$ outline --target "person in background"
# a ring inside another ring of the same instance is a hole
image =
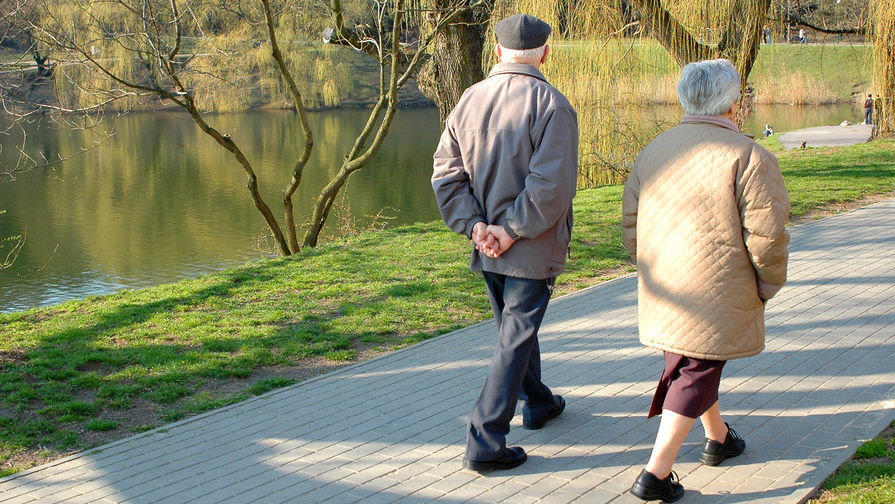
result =
[[[865,124],[871,125],[873,122],[873,112],[874,100],[872,94],[868,94],[868,95],[864,103]]]
[[[768,25],[764,25],[762,31],[762,37],[766,45],[771,45],[772,41],[772,34],[771,30]]]
[[[571,104],[538,70],[550,54],[547,39],[551,30],[548,24],[533,16],[519,14],[499,21],[493,28],[497,38],[496,50],[499,60],[486,79],[468,88],[448,117],[434,159],[432,182],[441,215],[449,228],[472,239],[476,246],[472,253],[470,270],[482,272],[498,330],[497,344],[485,384],[468,417],[464,468],[476,471],[513,468],[525,462],[527,455],[522,447],[507,447],[506,439],[519,397],[523,399],[523,428],[539,429],[562,413],[567,403],[542,383],[538,332],[557,276],[564,270],[572,229],[572,203],[577,183],[578,135],[577,115]]]
[[[756,355],[764,348],[764,304],[777,293],[786,281],[789,235],[785,228],[791,203],[775,156],[741,133],[734,119],[739,97],[740,77],[730,60],[722,59],[690,63],[683,68],[677,91],[685,113],[680,124],[652,140],[639,155],[626,182],[623,194],[623,243],[638,269],[638,321],[640,342],[663,351],[665,365],[648,416],[662,415],[651,457],[629,491],[643,500],[677,501],[685,492],[671,468],[683,441],[698,417],[706,433],[700,461],[712,467],[745,451],[745,442],[722,418],[719,406],[719,384],[725,361]]]

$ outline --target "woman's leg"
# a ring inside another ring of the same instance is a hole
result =
[[[722,420],[717,400],[700,418],[704,428],[706,439],[700,459],[705,465],[716,466],[726,459],[740,455],[745,449],[745,441]]]
[[[726,439],[728,431],[728,427],[721,417],[719,409],[719,403],[716,401],[704,414],[699,417],[704,428],[706,438],[722,443],[724,443]]]
[[[663,408],[660,425],[655,443],[650,459],[646,466],[646,470],[662,480],[668,476],[682,444],[696,419],[688,417]]]

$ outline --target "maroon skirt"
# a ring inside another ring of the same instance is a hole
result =
[[[718,394],[722,369],[726,361],[721,361],[692,358],[665,351],[665,368],[657,386],[648,417],[652,417],[661,413],[664,408],[689,418],[698,418],[718,401]]]

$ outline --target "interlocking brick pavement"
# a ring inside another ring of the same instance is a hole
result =
[[[299,384],[41,466],[0,480],[0,503],[282,503],[398,503],[449,502],[637,503],[627,490],[649,456],[659,419],[646,420],[652,390],[664,364],[660,353],[639,345],[636,330],[636,279],[632,274],[552,301],[540,336],[545,382],[568,399],[565,413],[540,431],[525,431],[517,415],[508,442],[526,447],[530,460],[518,469],[482,475],[462,470],[464,418],[484,381],[496,334],[491,322],[479,324]],[[760,356],[728,362],[722,382],[721,411],[747,442],[746,453],[715,468],[698,463],[703,433],[697,425],[685,442],[675,467],[687,491],[685,503],[800,503],[864,441],[880,432],[895,414],[895,203],[890,201],[793,228],[789,283],[767,307],[767,348]]]

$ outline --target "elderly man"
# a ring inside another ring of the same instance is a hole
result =
[[[498,329],[498,341],[485,384],[468,418],[466,454],[462,466],[475,471],[515,468],[527,459],[522,447],[507,447],[506,439],[518,399],[523,399],[523,428],[538,429],[563,412],[566,402],[541,382],[540,355],[537,335],[557,276],[564,269],[572,228],[572,200],[576,191],[578,134],[577,115],[567,99],[548,82],[538,69],[549,55],[548,36],[551,28],[544,21],[529,15],[514,15],[495,24],[499,62],[486,79],[467,89],[447,120],[434,159],[432,183],[442,216],[449,228],[474,240],[470,270],[482,272]]]
[[[786,281],[789,236],[785,228],[791,204],[775,157],[741,132],[734,121],[741,79],[730,61],[722,59],[686,64],[676,90],[685,112],[680,124],[654,139],[638,156],[623,192],[623,242],[638,268],[638,313],[640,342],[664,352],[665,368],[655,394],[649,416],[662,415],[652,455],[630,491],[641,499],[674,502],[685,492],[670,470],[682,443],[696,418],[700,418],[706,437],[701,456],[702,463],[714,466],[745,451],[745,442],[722,420],[718,402],[721,371],[727,360],[755,355],[764,348],[764,305]]]

